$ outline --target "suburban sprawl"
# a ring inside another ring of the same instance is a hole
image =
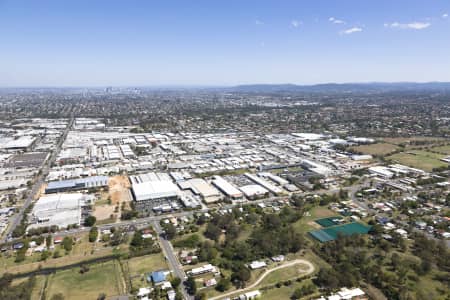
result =
[[[155,299],[240,299],[306,299],[329,300],[352,299],[450,299],[450,88],[441,86],[364,85],[301,87],[256,85],[212,89],[81,88],[77,89],[1,89],[0,97],[0,299]]]

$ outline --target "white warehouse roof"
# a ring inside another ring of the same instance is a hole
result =
[[[240,187],[240,190],[244,193],[246,197],[250,197],[263,195],[269,192],[268,190],[261,186],[256,184],[252,184],[254,185],[248,185]]]
[[[242,192],[230,183],[220,176],[214,176],[214,179],[212,180],[212,184],[216,186],[216,187],[228,196],[231,197],[235,198],[239,198],[243,196]]]
[[[179,195],[179,190],[177,186],[173,182],[169,180],[153,180],[151,181],[146,181],[138,183],[133,183],[132,186],[133,191],[136,201],[151,200],[156,199],[176,197]]]

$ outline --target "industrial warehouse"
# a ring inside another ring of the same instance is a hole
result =
[[[95,202],[95,196],[78,193],[62,193],[60,194],[44,195],[38,199],[33,208],[32,215],[28,229],[43,227],[57,226],[60,228],[64,228],[70,225],[80,225],[85,214],[83,211]]]
[[[84,178],[69,180],[53,181],[49,182],[45,190],[45,194],[63,192],[80,190],[85,189],[93,189],[108,186],[108,177],[104,176],[93,176]]]
[[[180,196],[180,191],[176,185],[172,181],[169,175],[165,173],[155,173],[149,173],[131,176],[129,178],[132,185],[132,192],[135,202],[136,209],[143,211],[150,211],[155,207],[170,203],[170,202],[178,200]]]

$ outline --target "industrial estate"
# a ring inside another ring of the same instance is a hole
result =
[[[4,89],[0,94],[0,167],[1,299],[277,299],[445,299],[449,297],[450,247],[450,121],[449,90],[437,91],[430,87],[419,87],[414,94],[400,86],[394,90],[361,91],[307,92],[274,87],[257,86],[207,90],[174,91],[131,88],[32,90]],[[403,105],[391,106],[392,97]],[[433,119],[426,117],[431,110]]]

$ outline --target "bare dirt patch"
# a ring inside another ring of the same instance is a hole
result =
[[[93,214],[96,218],[98,220],[103,220],[107,219],[111,217],[112,214],[117,215],[117,213],[114,213],[114,206],[110,205],[103,205],[99,206],[96,206]]]
[[[103,195],[101,201],[99,205],[95,206],[94,215],[99,221],[104,220],[111,219],[111,215],[113,215],[113,219],[119,220],[121,215],[120,211],[123,205],[125,209],[129,209],[129,203],[131,200],[129,189],[130,187],[130,183],[127,177],[122,175],[118,175],[110,178],[108,182],[108,190],[107,194]]]
[[[112,205],[120,204],[124,201],[128,202],[130,201],[129,197],[129,193],[130,183],[127,177],[125,176],[119,175],[110,178],[108,183],[109,187],[109,195],[111,199]]]

